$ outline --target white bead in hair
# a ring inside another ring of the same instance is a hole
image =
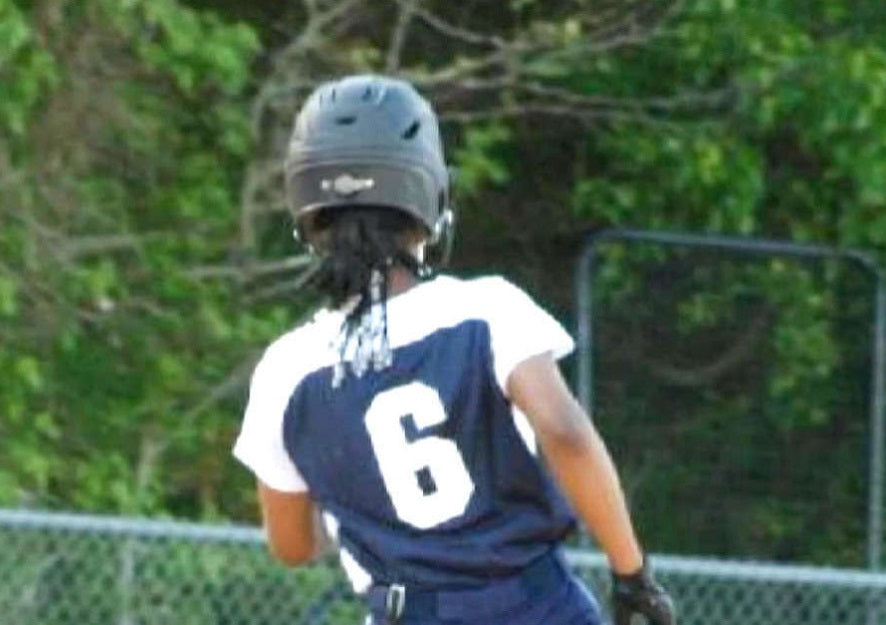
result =
[[[359,379],[371,368],[377,372],[393,365],[393,355],[387,335],[387,316],[386,303],[382,290],[384,283],[384,275],[380,269],[372,269],[369,292],[370,304],[361,316],[359,325],[354,329],[353,334],[348,335],[346,322],[333,346],[339,352],[340,360],[333,368],[332,387],[338,389],[347,373],[348,347],[354,345],[350,360],[350,370]],[[359,298],[349,302],[353,311],[359,302]],[[387,259],[386,266],[393,266],[393,259]]]

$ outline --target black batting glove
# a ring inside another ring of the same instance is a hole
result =
[[[637,615],[645,617],[648,625],[676,625],[676,619],[673,601],[666,591],[654,579],[645,559],[643,566],[639,572],[629,575],[612,574],[612,597],[615,625],[632,625],[632,616]]]

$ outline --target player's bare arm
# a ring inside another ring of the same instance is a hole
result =
[[[608,557],[613,571],[620,574],[636,573],[643,565],[643,555],[635,535],[617,474],[604,443],[586,415],[566,386],[557,366],[549,353],[530,358],[519,365],[511,374],[508,381],[508,391],[513,401],[527,416],[536,432],[550,469],[581,519],[596,538]]]
[[[613,575],[613,599],[616,625],[629,625],[634,613],[646,615],[654,625],[667,625],[674,622],[674,610],[670,598],[652,578],[637,540],[618,475],[604,442],[586,414],[569,390],[551,354],[547,353],[529,358],[516,367],[508,378],[507,390],[512,400],[527,416],[538,436],[541,447],[552,473],[576,511],[608,557]]]
[[[319,510],[307,492],[289,493],[272,489],[259,481],[257,487],[269,549],[272,555],[282,563],[292,566],[307,564],[324,553],[328,545],[328,540],[325,535]]]

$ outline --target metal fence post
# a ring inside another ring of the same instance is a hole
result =
[[[870,570],[880,570],[882,565],[884,467],[884,435],[886,412],[886,280],[882,271],[875,264],[872,269],[876,279],[876,303],[875,308],[873,369],[871,383],[871,457],[870,476],[872,493],[869,522],[870,532],[868,550]]]
[[[595,239],[591,237],[584,249],[577,265],[576,273],[577,333],[577,361],[575,386],[580,403],[587,413],[593,419],[592,405],[593,401],[593,389],[592,385],[593,373],[592,351],[593,335],[593,284],[594,274],[593,267],[596,250],[594,243]]]

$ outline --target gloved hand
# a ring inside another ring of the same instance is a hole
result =
[[[636,573],[629,575],[612,574],[612,597],[615,625],[631,625],[633,615],[644,615],[650,625],[676,625],[676,619],[673,601],[666,591],[654,579],[651,571],[645,558],[642,569]]]

